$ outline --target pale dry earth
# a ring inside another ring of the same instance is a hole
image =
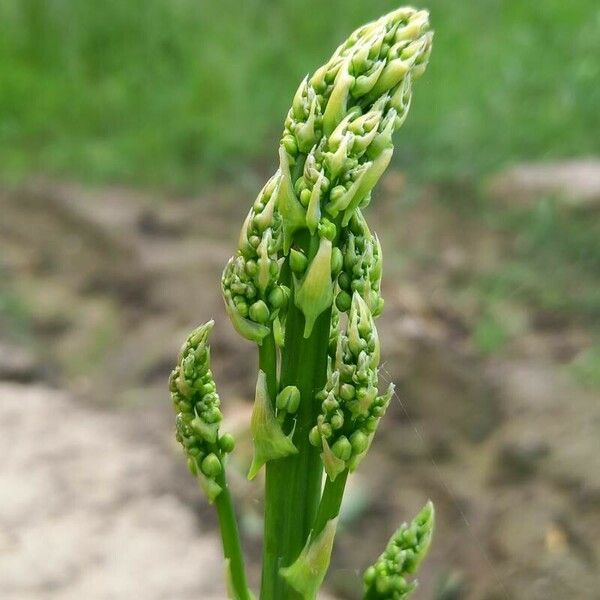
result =
[[[250,454],[245,431],[255,368],[251,346],[238,339],[229,326],[218,294],[219,273],[233,246],[251,194],[226,188],[199,198],[156,198],[123,190],[90,191],[46,182],[0,194],[0,264],[6,289],[23,305],[23,331],[0,322],[0,598],[10,600],[222,598],[221,567],[214,517],[186,473],[171,437],[172,421],[165,382],[184,334],[200,321],[216,318],[212,360],[228,420],[240,439],[232,476],[255,584],[260,546],[260,487],[243,481]],[[482,269],[500,258],[502,241],[492,232],[465,225],[453,211],[423,195],[414,207],[400,214],[384,193],[402,187],[403,177],[393,172],[383,184],[384,195],[371,210],[373,226],[380,233],[386,256],[386,310],[380,322],[384,364],[381,379],[397,381],[399,391],[373,449],[351,486],[327,587],[340,598],[359,598],[360,571],[380,552],[389,533],[431,497],[438,508],[438,530],[415,598],[442,600],[585,600],[598,597],[600,547],[600,403],[596,392],[578,387],[561,364],[589,344],[589,332],[575,324],[567,329],[536,328],[526,308],[511,306],[510,317],[521,328],[508,352],[487,359],[474,350],[469,333],[475,309],[469,299],[448,297],[448,282],[466,269]]]

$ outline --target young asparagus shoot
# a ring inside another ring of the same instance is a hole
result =
[[[405,600],[417,586],[416,580],[408,581],[406,576],[413,575],[426,555],[429,548],[434,526],[435,514],[433,504],[429,501],[409,525],[404,523],[392,536],[385,550],[374,564],[367,569],[364,574],[364,600]]]
[[[392,136],[408,116],[414,82],[426,71],[432,40],[427,11],[403,7],[357,29],[338,47],[328,61],[300,83],[286,118],[279,148],[279,168],[260,191],[243,224],[236,251],[223,270],[221,285],[226,310],[238,334],[258,345],[259,369],[251,428],[254,450],[250,479],[265,465],[265,506],[261,600],[314,600],[328,567],[346,480],[364,457],[393,394],[393,384],[381,394],[378,387],[380,347],[375,321],[385,306],[381,293],[382,251],[378,238],[370,231],[362,212],[371,200],[372,191],[389,164],[394,150]],[[219,433],[219,399],[210,373],[207,340],[212,322],[191,333],[170,382],[177,418],[177,437],[184,447],[191,472],[201,481],[219,514],[232,598],[249,599],[233,511],[225,477],[225,456],[233,447],[233,438]],[[366,600],[396,600],[406,598],[415,585],[404,578],[415,571],[430,542],[434,510],[429,503],[412,524],[401,527],[380,559],[365,575]]]
[[[232,434],[219,432],[222,416],[219,397],[210,367],[210,351],[208,339],[214,323],[210,321],[198,327],[189,335],[180,352],[178,363],[170,376],[169,385],[176,417],[176,438],[181,444],[185,453],[189,470],[198,480],[210,503],[214,503],[218,514],[231,600],[253,600],[246,581],[243,557],[235,516],[225,474],[226,455],[234,449],[235,442]]]
[[[195,329],[189,336],[181,350],[178,364],[173,371],[170,378],[170,390],[176,417],[176,437],[182,446],[186,456],[189,470],[198,479],[210,502],[214,502],[222,491],[219,477],[224,471],[224,463],[225,455],[233,450],[235,443],[230,433],[220,434],[220,424],[223,418],[220,409],[220,402],[210,367],[210,350],[208,344],[208,338],[215,322],[210,321]]]

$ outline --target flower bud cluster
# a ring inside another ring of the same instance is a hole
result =
[[[234,446],[234,438],[229,434],[220,434],[219,428],[222,418],[219,399],[210,366],[210,350],[208,344],[208,337],[215,322],[211,321],[194,330],[190,335],[181,349],[178,362],[169,379],[169,386],[176,416],[176,438],[181,444],[187,457],[188,468],[194,476],[198,477],[211,501],[217,497],[222,488],[216,480],[223,472],[224,455],[232,451]]]
[[[226,265],[222,278],[222,291],[228,313],[236,329],[242,336],[259,343],[269,331],[269,325],[286,306],[289,294],[289,288],[278,284],[282,259],[281,255],[282,239],[281,218],[276,208],[276,190],[281,177],[275,175],[263,188],[254,203],[242,227],[237,254]]]
[[[297,177],[292,183],[293,200],[286,198],[286,209],[293,203],[295,213],[305,213],[305,225],[313,234],[324,210],[331,219],[343,213],[342,226],[346,225],[357,207],[367,205],[371,191],[390,161],[393,149],[391,139],[392,133],[404,122],[410,103],[412,81],[424,71],[430,53],[432,36],[428,29],[428,13],[413,9],[400,9],[355,31],[336,51],[330,60],[300,84],[285,122],[280,155],[280,172],[287,177],[292,167]]]
[[[355,291],[345,333],[339,336],[335,367],[330,373],[325,387],[316,395],[321,404],[321,411],[317,419],[317,423],[309,433],[310,444],[322,448],[323,466],[332,481],[346,468],[354,469],[367,451],[380,419],[385,412],[393,394],[393,384],[384,395],[378,395],[378,366],[380,358],[379,339],[370,310],[360,295]]]
[[[340,311],[334,306],[331,313],[330,331],[329,335],[328,354],[328,373],[330,373],[334,370],[338,346],[340,339]]]
[[[361,290],[374,316],[381,312],[378,266],[380,253],[377,241],[365,227],[355,226],[352,236],[343,233],[360,208],[368,204],[372,190],[389,163],[393,151],[392,134],[403,122],[409,107],[413,80],[424,71],[430,52],[432,35],[429,31],[428,12],[405,7],[356,30],[335,52],[329,61],[299,85],[286,119],[279,152],[279,169],[261,192],[242,228],[238,252],[225,267],[222,285],[227,310],[235,327],[241,335],[260,344],[270,330],[281,331],[282,319],[275,322],[286,304],[290,291],[279,279],[283,258],[292,252],[296,233],[306,229],[321,240],[318,250],[313,256],[290,256],[290,265],[296,276],[295,302],[305,316],[305,337],[309,336],[316,319],[333,304],[333,280],[344,265],[338,301],[347,313],[353,289]],[[345,244],[346,261],[341,260],[340,243]]]
[[[433,504],[429,501],[410,524],[405,523],[394,533],[385,550],[376,562],[364,572],[364,600],[405,600],[417,585],[416,581],[407,581],[406,576],[414,574],[428,551],[433,531],[435,518]]]
[[[352,295],[356,292],[364,299],[374,318],[379,316],[383,309],[384,301],[381,295],[382,253],[381,247],[377,236],[372,235],[360,210],[357,210],[350,221],[348,227],[344,230],[341,242],[341,250],[343,257],[343,267],[337,279],[339,289],[336,295],[336,307],[343,312],[347,312],[350,308],[352,301]]]

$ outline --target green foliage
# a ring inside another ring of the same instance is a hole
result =
[[[264,157],[274,160],[271,150],[289,102],[289,91],[354,27],[398,6],[393,0],[285,0],[275,3],[264,0],[173,0],[0,0],[0,175],[6,179],[41,172],[102,182],[115,181],[189,189],[204,180]],[[598,153],[600,138],[589,133],[600,129],[600,60],[600,8],[596,0],[544,1],[543,8],[530,0],[432,1],[425,3],[434,16],[437,51],[402,138],[397,157],[413,173],[446,177],[492,169],[512,159]]]

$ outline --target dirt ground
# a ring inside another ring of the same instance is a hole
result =
[[[198,322],[216,318],[212,361],[229,425],[241,438],[233,466],[233,482],[255,585],[261,526],[260,484],[247,482],[243,475],[250,458],[246,427],[255,370],[254,352],[230,329],[219,294],[219,273],[232,251],[250,196],[226,187],[199,198],[161,198],[117,189],[94,191],[46,182],[0,193],[0,268],[4,302],[12,311],[0,327],[0,599],[13,600],[222,598],[221,567],[215,518],[186,472],[172,437],[172,416],[165,383],[184,335]],[[402,185],[401,175],[392,172],[369,216],[384,246],[386,310],[379,323],[383,358],[382,379],[396,381],[399,392],[361,469],[351,480],[327,588],[338,599],[360,598],[360,572],[379,553],[392,530],[431,497],[438,508],[438,525],[430,557],[424,566],[415,598],[442,600],[584,600],[600,598],[600,405],[597,392],[580,386],[562,366],[564,359],[589,343],[589,332],[576,322],[562,328],[525,326],[505,353],[485,355],[472,343],[473,309],[471,300],[452,297],[450,281],[502,255],[502,241],[495,233],[469,223],[426,192],[400,214],[388,191]],[[530,324],[536,317],[517,305],[509,316]]]

